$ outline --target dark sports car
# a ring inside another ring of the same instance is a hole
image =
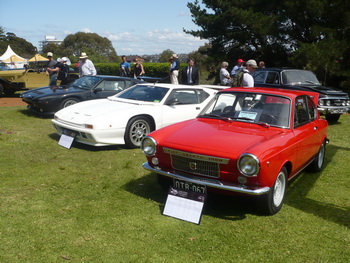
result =
[[[42,114],[53,114],[59,110],[81,101],[106,98],[116,94],[125,89],[138,83],[144,83],[144,81],[132,78],[113,76],[98,75],[96,76],[86,76],[78,79],[65,87],[55,86],[49,86],[35,89],[22,93],[21,96],[22,100],[27,103],[29,109]]]

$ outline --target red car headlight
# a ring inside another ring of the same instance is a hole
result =
[[[155,140],[151,137],[147,136],[145,136],[141,142],[141,149],[144,154],[148,156],[151,156],[155,154],[156,152],[156,148],[157,144]]]
[[[238,160],[238,161],[237,165],[240,172],[245,176],[251,177],[255,176],[259,173],[260,169],[260,164],[259,159],[255,156],[251,154],[247,153],[243,154],[242,154]]]

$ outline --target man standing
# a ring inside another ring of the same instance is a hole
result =
[[[245,61],[241,59],[239,59],[238,58],[237,63],[233,68],[230,74],[231,76],[231,77],[237,74],[238,72],[239,71],[243,69],[243,64]]]
[[[244,73],[243,78],[243,87],[254,87],[254,79],[252,75],[252,74],[258,67],[256,61],[251,59],[246,62],[246,69],[243,69]]]
[[[89,60],[87,55],[84,51],[79,58],[80,58],[81,61],[79,67],[79,75],[80,77],[87,76],[92,75],[90,76],[94,76],[98,73],[97,72],[94,65],[91,60]]]
[[[189,58],[188,61],[188,66],[182,69],[181,74],[181,82],[182,84],[193,85],[198,85],[199,83],[199,73],[198,68],[194,66],[195,61],[191,58]]]
[[[178,74],[180,66],[180,63],[177,54],[173,54],[170,58],[170,64],[171,62],[169,74],[170,76],[170,80],[172,84],[178,84]]]
[[[46,75],[49,76],[49,86],[53,86],[57,85],[57,78],[59,69],[57,66],[57,61],[55,60],[53,60],[53,53],[48,51],[47,56],[49,60],[48,67],[47,65]]]
[[[130,75],[130,65],[127,61],[127,58],[124,54],[122,57],[122,62],[120,64],[120,76],[129,77]]]

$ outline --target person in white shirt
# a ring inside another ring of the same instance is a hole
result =
[[[94,76],[98,73],[97,72],[94,65],[90,59],[89,61],[87,54],[83,52],[79,58],[80,58],[81,62],[80,61],[79,71],[79,75],[80,77],[85,76]]]
[[[243,78],[243,87],[254,87],[254,79],[252,75],[251,74],[258,68],[257,64],[255,60],[248,60],[246,63],[246,68],[242,70],[244,71]]]
[[[220,84],[224,86],[230,86],[232,84],[232,80],[228,71],[227,70],[228,64],[229,66],[228,62],[222,62],[221,67],[219,74],[220,80]]]

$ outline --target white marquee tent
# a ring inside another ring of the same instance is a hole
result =
[[[4,54],[0,56],[0,62],[4,63],[10,68],[23,68],[27,61],[28,60],[24,58],[19,56],[14,52],[10,46],[9,44]]]

